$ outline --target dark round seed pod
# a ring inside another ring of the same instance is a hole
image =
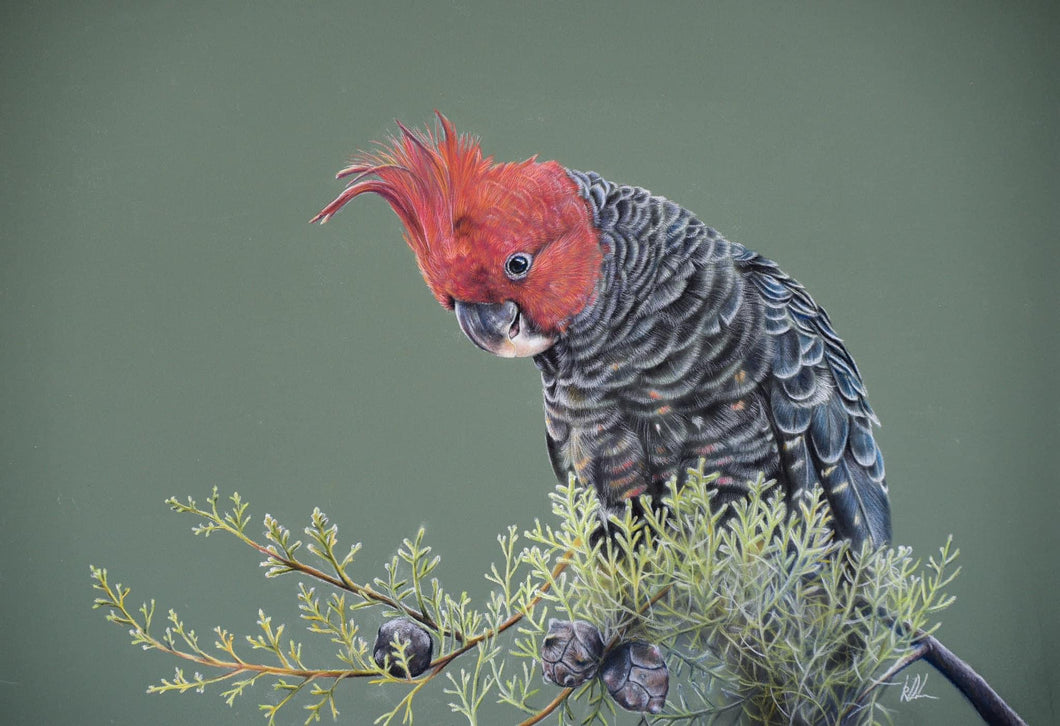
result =
[[[624,709],[639,712],[660,713],[664,707],[668,690],[668,670],[660,650],[657,646],[639,642],[629,642],[618,646],[608,653],[601,666],[601,677],[613,699]]]
[[[596,674],[604,646],[599,630],[586,621],[561,621],[553,619],[549,621],[549,630],[543,641],[541,651],[541,662],[543,674],[546,681],[563,687],[575,687],[593,678]]]
[[[374,662],[381,668],[387,668],[389,674],[397,678],[415,678],[424,672],[430,664],[433,654],[433,642],[428,632],[411,618],[396,618],[385,622],[379,629],[373,651]],[[396,641],[407,643],[405,651],[409,671],[406,675],[405,669],[399,659],[398,652],[392,644]]]

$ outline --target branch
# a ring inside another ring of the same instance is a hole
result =
[[[918,639],[913,650],[895,663],[860,695],[853,706],[860,706],[871,691],[890,682],[892,678],[907,667],[920,660],[924,660],[931,665],[960,691],[989,726],[1026,726],[1026,722],[997,694],[985,679],[960,658],[942,644],[934,635],[923,633]]]
[[[953,684],[966,697],[986,723],[992,726],[1026,726],[1025,722],[992,688],[979,674],[932,635],[926,635],[919,643],[925,648],[922,657]]]
[[[240,674],[270,675],[280,677],[292,677],[310,680],[318,678],[335,679],[378,676],[377,672],[348,669],[312,669],[291,666],[287,661],[277,666],[247,662],[235,654],[233,640],[226,631],[216,627],[214,632],[218,636],[215,647],[231,656],[231,661],[211,656],[198,647],[194,631],[187,631],[171,609],[169,616],[171,625],[162,641],[150,634],[151,619],[154,611],[154,604],[141,606],[139,618],[126,607],[125,601],[130,591],[119,584],[110,586],[105,568],[91,567],[91,574],[94,581],[94,588],[104,593],[105,597],[96,599],[92,607],[110,609],[107,619],[120,625],[127,626],[134,643],[178,658],[223,671],[221,675],[208,681],[201,678],[187,687],[201,683],[223,681]],[[193,649],[189,652],[176,647],[176,635],[181,638]],[[276,653],[281,654],[277,631]],[[154,690],[167,690],[157,686]]]
[[[374,601],[397,610],[433,629],[437,629],[437,625],[423,614],[376,591],[368,584],[361,585],[352,581],[335,558],[330,546],[317,556],[333,565],[338,577],[332,576],[292,556],[293,548],[282,555],[274,545],[263,545],[245,533],[249,518],[242,520],[237,516],[245,514],[244,504],[236,492],[232,498],[236,505],[236,517],[221,514],[217,508],[218,494],[216,486],[210,499],[211,511],[199,508],[190,496],[185,504],[173,497],[165,501],[175,512],[195,514],[209,523],[192,529],[194,533],[208,535],[215,531],[224,531],[234,536],[245,544],[267,557],[269,566],[282,570],[298,572],[323,582],[337,589],[348,591],[367,601]],[[271,518],[266,514],[266,526]]]

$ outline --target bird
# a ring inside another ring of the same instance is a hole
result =
[[[861,373],[827,315],[804,288],[769,259],[725,237],[673,200],[536,157],[516,162],[494,162],[475,137],[460,132],[438,111],[433,125],[415,130],[397,121],[399,131],[353,158],[337,175],[347,186],[310,221],[324,223],[355,198],[368,193],[381,197],[397,215],[426,284],[441,305],[454,312],[459,327],[474,345],[499,357],[531,357],[542,380],[547,450],[555,475],[564,483],[571,474],[595,492],[604,517],[630,504],[639,511],[664,497],[671,480],[680,485],[694,466],[715,474],[713,500],[720,508],[748,495],[750,483],[761,475],[790,502],[821,494],[827,500],[834,536],[878,548],[891,540],[891,515],[883,460],[873,429],[880,424],[868,401]]]

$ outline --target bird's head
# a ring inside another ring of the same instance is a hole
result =
[[[400,134],[370,152],[362,152],[337,177],[350,179],[346,189],[311,221],[325,222],[350,200],[366,192],[380,195],[404,223],[406,241],[414,253],[428,287],[442,305],[455,311],[462,331],[479,347],[502,357],[531,356],[547,350],[592,297],[601,268],[602,252],[587,204],[562,166],[555,162],[538,162],[535,157],[519,163],[494,163],[492,157],[484,157],[476,140],[457,133],[451,123],[439,113],[436,128],[418,131],[399,124]]]

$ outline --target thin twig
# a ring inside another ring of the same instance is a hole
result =
[[[924,657],[928,649],[924,643],[918,643],[912,651],[898,660],[876,680],[862,691],[850,706],[841,714],[841,718],[846,716],[851,711],[861,706],[872,692],[881,686],[890,684],[892,678],[911,664]]]
[[[554,711],[567,700],[574,690],[573,688],[564,688],[548,705],[532,717],[520,723],[519,726],[532,726],[540,722]]]

